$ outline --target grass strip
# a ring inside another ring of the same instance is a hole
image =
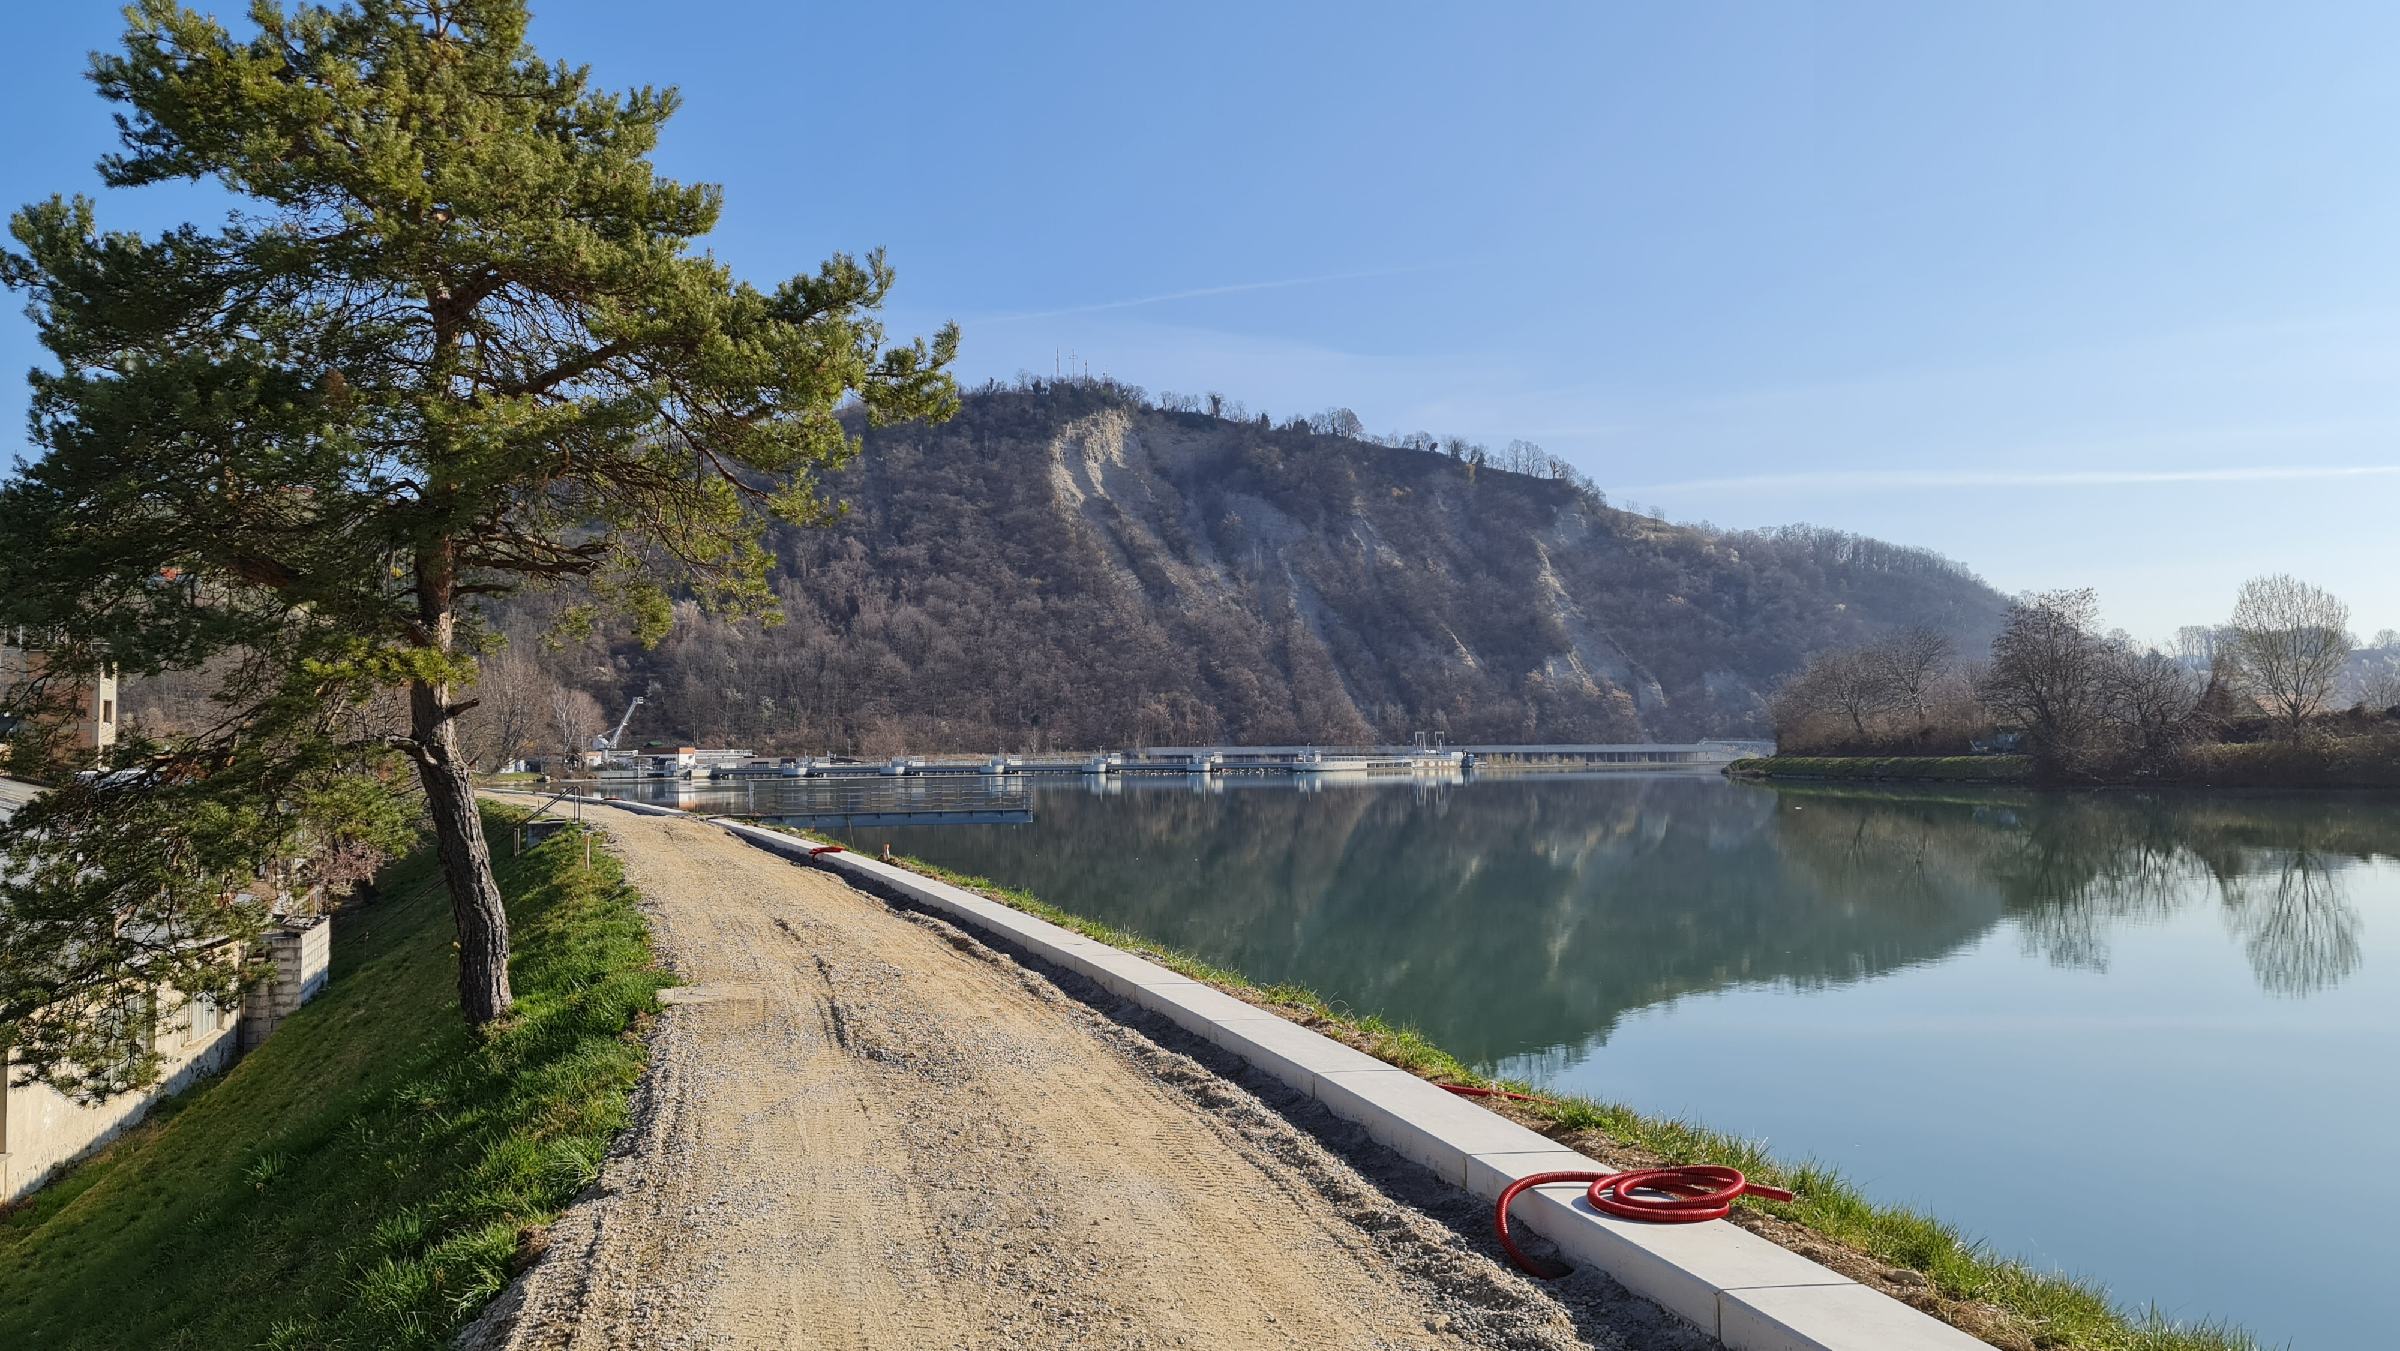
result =
[[[485,1036],[470,1031],[458,1014],[449,904],[430,850],[396,863],[381,881],[381,898],[336,915],[333,977],[322,994],[225,1074],[161,1105],[149,1119],[0,1218],[0,1347],[439,1349],[536,1253],[542,1228],[596,1176],[606,1148],[627,1121],[629,1096],[647,1054],[637,1029],[669,980],[655,966],[644,923],[613,859],[582,862],[582,841],[566,832],[497,866],[514,933],[515,1013]],[[486,832],[503,849],[518,812],[487,808]]]
[[[1661,1162],[1726,1165],[1798,1193],[1791,1204],[1745,1199],[1744,1224],[2009,1351],[2258,1351],[2257,1340],[2227,1324],[2177,1324],[2156,1310],[2120,1310],[2097,1283],[2036,1269],[1991,1250],[1935,1218],[1870,1200],[1831,1167],[1773,1159],[1759,1143],[1686,1121],[1652,1118],[1618,1103],[1547,1093],[1528,1084],[1485,1077],[1410,1026],[1342,1009],[1310,990],[1289,983],[1263,987],[1232,971],[1120,929],[1062,910],[1026,892],[903,856],[894,861],[923,875],[956,885],[1110,946],[1132,952],[1253,1004],[1273,1009],[1398,1068],[1432,1079],[1537,1093],[1537,1102],[1485,1103],[1560,1142],[1626,1167]]]

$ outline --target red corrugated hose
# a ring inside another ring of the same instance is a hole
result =
[[[1509,1207],[1522,1192],[1535,1187],[1563,1183],[1589,1183],[1585,1198],[1597,1210],[1620,1217],[1658,1223],[1690,1223],[1726,1218],[1735,1199],[1748,1194],[1782,1202],[1795,1199],[1789,1190],[1751,1182],[1738,1170],[1723,1166],[1695,1165],[1616,1172],[1560,1171],[1537,1173],[1517,1180],[1500,1195],[1494,1209],[1494,1227],[1501,1246],[1518,1269],[1543,1279],[1556,1279],[1571,1270],[1565,1264],[1537,1259],[1521,1250],[1510,1230]],[[1444,1083],[1443,1088],[1462,1096],[1536,1100],[1529,1094]]]

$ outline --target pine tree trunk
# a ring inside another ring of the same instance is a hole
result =
[[[512,1002],[508,971],[509,933],[507,916],[491,868],[489,852],[467,767],[457,749],[453,717],[446,709],[446,689],[420,683],[411,688],[412,735],[416,746],[414,757],[436,831],[446,884],[451,898],[459,950],[459,988],[462,1010],[471,1024],[482,1025],[507,1014]]]

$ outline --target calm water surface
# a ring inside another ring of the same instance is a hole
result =
[[[2400,1057],[2400,804],[2386,798],[2212,794],[1893,793],[1748,785],[1700,775],[1607,775],[1432,784],[1138,781],[1033,783],[994,805],[1031,808],[1031,823],[854,830],[850,837],[1011,884],[1267,982],[1297,981],[1355,1009],[1406,1021],[1483,1068],[1764,1139],[1779,1156],[1829,1161],[1876,1198],[1919,1207],[2034,1263],[2098,1278],[2125,1304],[2238,1322],[2273,1346],[2380,1347],[2399,1344],[2381,1288],[2394,1264],[2400,1176],[2390,1159]],[[818,789],[776,784],[683,792],[688,805],[804,809]]]

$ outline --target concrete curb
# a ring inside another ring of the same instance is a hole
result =
[[[1335,1115],[1363,1126],[1369,1137],[1487,1201],[1518,1178],[1551,1170],[1606,1170],[1606,1166],[1402,1070],[1157,964],[951,885],[847,851],[810,855],[811,842],[799,836],[648,804],[585,798],[651,815],[683,815],[710,822],[762,848],[906,898],[1078,973],[1323,1103]],[[1512,1207],[1512,1220],[1545,1236],[1573,1261],[1597,1267],[1625,1286],[1707,1330],[1733,1351],[1969,1351],[1987,1344],[1866,1286],[1731,1224],[1656,1225],[1618,1219],[1591,1209],[1579,1184],[1535,1188]]]

